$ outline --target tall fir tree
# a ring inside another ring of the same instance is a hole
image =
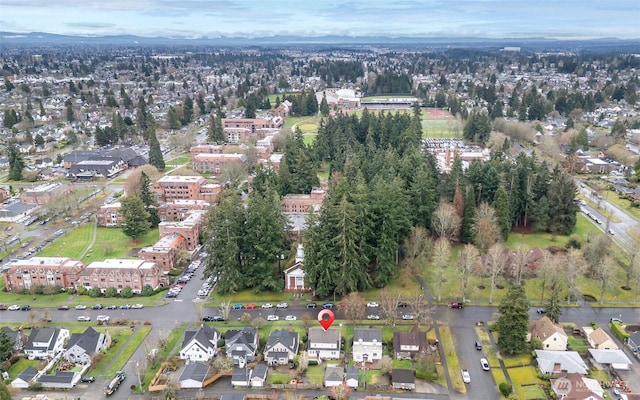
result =
[[[149,215],[145,208],[145,204],[138,195],[124,197],[121,201],[121,207],[120,211],[123,217],[122,230],[124,234],[134,240],[138,239],[149,231],[151,227],[149,220]]]
[[[162,172],[165,168],[165,164],[160,144],[157,138],[155,133],[155,129],[151,128],[149,131],[149,163]]]
[[[466,185],[465,189],[463,214],[461,220],[460,241],[467,244],[474,242],[474,226],[475,204],[475,197],[474,190],[472,185]]]
[[[142,170],[140,181],[140,197],[145,205],[145,209],[149,214],[149,221],[152,228],[157,227],[160,222],[160,219],[158,215],[158,210],[156,206],[153,194],[151,191],[151,180],[149,176]]]
[[[577,219],[576,213],[580,210],[575,200],[576,194],[576,187],[573,179],[567,174],[556,168],[553,173],[547,194],[547,198],[549,206],[549,230],[553,233],[567,235],[571,233],[575,227]]]
[[[8,147],[9,159],[9,174],[8,176],[9,180],[15,181],[22,180],[22,172],[24,168],[24,162],[17,147],[15,145],[11,145]]]
[[[508,194],[502,185],[500,185],[494,196],[493,206],[495,210],[498,224],[500,227],[502,239],[505,241],[507,240],[511,229],[511,220]]]
[[[496,325],[499,334],[498,347],[503,353],[512,355],[524,353],[528,347],[527,338],[529,318],[529,311],[530,305],[523,287],[519,285],[512,285],[498,307],[499,316]]]

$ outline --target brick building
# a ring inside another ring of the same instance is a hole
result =
[[[98,226],[109,227],[120,226],[124,220],[122,214],[120,213],[121,205],[120,201],[115,203],[104,205],[99,208],[96,214],[97,222]]]
[[[192,157],[192,170],[202,173],[208,173],[219,174],[228,166],[234,164],[244,165],[246,162],[246,155],[237,153],[227,154],[200,153]]]
[[[35,204],[40,205],[45,204],[50,201],[61,197],[70,192],[70,186],[58,183],[50,183],[39,185],[20,194],[20,202],[24,204]]]
[[[192,210],[207,210],[211,206],[209,202],[202,200],[174,200],[171,202],[163,204],[158,207],[158,215],[161,222],[170,221],[181,221],[187,218]]]
[[[283,197],[283,203],[284,213],[307,213],[311,210],[318,212],[326,195],[326,191],[321,188],[313,188],[310,194],[289,194]]]
[[[13,262],[5,274],[5,287],[7,291],[16,291],[27,290],[34,286],[59,286],[63,288],[75,288],[76,283],[85,266],[81,261],[65,257],[31,257],[33,258]]]
[[[182,176],[164,176],[155,182],[152,186],[152,191],[156,196],[156,200],[161,203],[169,202],[174,200],[183,199],[189,199],[193,200],[199,198],[200,190],[201,186],[206,183],[206,179],[201,176]]]
[[[186,241],[179,233],[173,233],[166,236],[162,236],[154,245],[142,248],[138,253],[138,257],[145,261],[158,264],[165,273],[177,267],[176,263],[181,250],[185,250]]]
[[[174,234],[178,234],[185,239],[185,248],[190,251],[195,250],[199,245],[199,237],[207,211],[203,210],[193,210],[188,217],[181,221],[166,222],[162,222],[158,225],[159,229],[160,237],[163,237]]]
[[[137,259],[105,259],[107,260],[91,262],[81,273],[77,284],[87,289],[98,288],[103,292],[108,288],[113,287],[117,289],[118,293],[125,287],[130,287],[134,293],[140,293],[143,287],[148,285],[155,289],[168,285],[168,279],[163,272],[162,268],[156,263]]]

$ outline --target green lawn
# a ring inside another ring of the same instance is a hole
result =
[[[107,374],[103,374],[104,370],[114,358],[117,353],[124,345],[124,344],[131,333],[130,327],[109,327],[108,331],[111,337],[112,342],[112,346],[105,352],[101,362],[97,364],[94,368],[90,368],[87,372],[87,375],[102,376],[105,378],[111,377]],[[103,331],[107,328],[94,327],[98,331]]]
[[[607,200],[616,205],[622,210],[628,214],[636,218],[636,219],[640,219],[640,208],[633,207],[631,201],[626,199],[620,198],[618,194],[612,192],[607,194]]]
[[[167,161],[164,163],[168,166],[176,166],[183,165],[190,162],[191,160],[191,155],[189,154],[184,154],[177,157],[175,158]]]
[[[509,368],[508,371],[514,386],[514,388],[520,399],[545,399],[546,397],[544,391],[540,385],[544,384],[545,382],[537,377],[536,369],[532,366],[525,367],[519,367]]]
[[[28,304],[34,308],[51,307],[52,304],[58,304],[67,301],[70,296],[68,293],[61,293],[53,295],[43,295],[21,294],[9,292],[5,292],[5,280],[4,276],[0,276],[0,303],[5,304],[8,306],[14,304],[23,305]]]
[[[114,358],[110,367],[103,373],[108,377],[113,376],[116,371],[122,370],[125,365],[152,329],[152,326],[142,326],[136,330],[132,337],[129,333],[131,338],[127,344],[123,347],[121,352]]]
[[[19,375],[27,368],[30,366],[36,369],[40,366],[41,362],[40,360],[30,360],[27,358],[21,358],[20,360],[11,366],[11,367],[8,371],[10,380],[14,379]]]
[[[580,353],[587,353],[589,346],[586,340],[585,339],[577,338],[573,336],[569,336],[568,339],[568,346],[569,350],[576,351]]]
[[[423,138],[462,138],[462,124],[454,119],[449,118],[445,119],[422,119]]]
[[[317,133],[305,133],[303,136],[304,144],[308,146],[311,146],[315,140]]]
[[[269,374],[267,378],[267,382],[273,384],[283,384],[287,383],[291,380],[291,376],[287,373],[277,372],[278,371],[274,371]]]
[[[529,366],[531,363],[531,354],[525,352],[525,354],[510,356],[503,356],[503,360],[505,367],[509,368],[514,367],[520,367]]]
[[[305,373],[306,377],[308,378],[310,383],[315,384],[323,384],[324,382],[324,367],[321,365],[310,365],[307,369]]]
[[[450,328],[447,326],[440,326],[439,328],[441,340],[442,340],[443,351],[445,355],[447,366],[450,376],[453,389],[462,393],[466,393],[466,387],[462,379],[460,371],[461,370],[456,351],[456,346],[451,335]]]

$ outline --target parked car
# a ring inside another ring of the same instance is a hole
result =
[[[248,309],[255,309],[256,307],[256,305],[252,303],[250,303],[246,305],[245,308]]]
[[[129,304],[124,304],[119,307],[121,309],[130,309],[131,307],[131,305]]]
[[[398,305],[396,306],[403,308],[407,307],[410,305],[406,302],[398,302]]]
[[[18,305],[12,305],[8,307],[9,312],[10,311],[14,311],[19,310],[22,308]]]
[[[285,318],[286,321],[296,321],[297,319],[297,317],[293,315],[287,315]]]
[[[539,308],[535,311],[539,314],[544,314],[546,313],[546,309],[542,308]]]
[[[332,309],[334,306],[334,304],[330,302],[326,303],[324,303],[322,307],[325,309]]]
[[[470,375],[468,371],[469,370],[463,369],[461,371],[463,381],[465,384],[469,384],[471,381]]]
[[[75,308],[77,310],[83,310],[87,309],[87,306],[86,305],[78,304],[80,305],[76,305]]]
[[[69,310],[69,306],[67,305],[62,305],[58,307],[58,310]]]
[[[611,235],[615,235],[614,231],[612,229],[608,229],[607,232]]]
[[[376,302],[368,302],[366,306],[370,308],[375,308],[379,307],[379,304]]]
[[[403,320],[414,320],[414,316],[411,314],[403,314],[402,317]]]
[[[476,350],[482,350],[482,346],[481,342],[477,341],[475,341],[475,346]]]
[[[380,316],[379,315],[371,314],[369,315],[367,315],[367,319],[370,320],[379,320],[380,318]]]
[[[88,322],[92,319],[88,316],[78,316],[77,319],[77,321],[84,322]]]
[[[22,311],[27,311],[31,310],[31,309],[30,305],[23,305],[21,308]]]
[[[109,310],[113,310],[117,309],[117,306],[115,305],[109,305],[111,306],[107,306],[106,309]]]
[[[93,305],[91,308],[95,310],[99,310],[103,309],[103,306],[102,305],[98,303],[98,304]]]
[[[211,322],[215,321],[213,316],[206,316],[201,319],[205,322]]]
[[[233,307],[232,308],[237,310],[238,309],[242,309],[245,307],[240,303],[233,305]]]
[[[267,317],[267,321],[278,321],[279,319],[280,318],[276,315],[268,315]]]
[[[288,308],[288,304],[285,302],[277,304],[276,308],[281,309],[283,309]]]
[[[92,376],[85,376],[81,377],[81,382],[87,383],[91,383],[95,381],[95,378]]]
[[[96,318],[97,321],[100,322],[108,322],[110,319],[110,317],[106,315],[98,315]]]
[[[130,307],[133,309],[141,309],[145,306],[143,304],[137,303],[133,305]]]
[[[224,322],[225,320],[225,318],[221,316],[217,315],[219,316],[214,316],[213,319],[214,322]]]
[[[453,302],[449,303],[448,307],[454,309],[460,309],[464,307],[463,303],[456,302]]]
[[[308,303],[306,306],[306,308],[316,308],[317,306],[318,305],[314,302],[310,302],[312,303]]]
[[[7,306],[4,304],[0,304],[0,311],[7,310]]]
[[[483,358],[480,359],[481,366],[484,371],[489,371],[490,369],[489,363],[488,363],[487,359]]]
[[[269,309],[273,308],[273,304],[270,303],[266,303],[261,306],[262,309]]]

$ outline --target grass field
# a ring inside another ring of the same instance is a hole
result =
[[[169,160],[165,162],[166,166],[170,167],[174,167],[178,166],[183,165],[190,162],[191,160],[191,155],[189,154],[184,154],[176,158]]]
[[[453,389],[461,393],[466,393],[466,387],[462,379],[460,371],[460,366],[456,351],[456,346],[451,335],[450,328],[447,326],[440,326],[439,328],[443,349],[446,359],[448,369]]]
[[[113,376],[116,371],[122,370],[125,365],[152,329],[151,326],[142,326],[135,331],[135,333],[127,335],[129,339],[123,346],[121,351],[115,355],[109,368],[103,373],[107,378]]]
[[[524,367],[519,367],[509,368],[508,372],[514,385],[514,389],[517,394],[519,399],[545,399],[546,396],[544,391],[541,386],[546,382],[537,377],[536,370],[534,366],[528,366]]]
[[[422,120],[423,138],[462,138],[462,123],[452,118],[440,119],[423,119]]]
[[[640,219],[640,208],[636,207],[633,207],[630,200],[620,198],[616,193],[608,193],[607,200],[618,206],[622,210],[626,213],[637,219]]]

